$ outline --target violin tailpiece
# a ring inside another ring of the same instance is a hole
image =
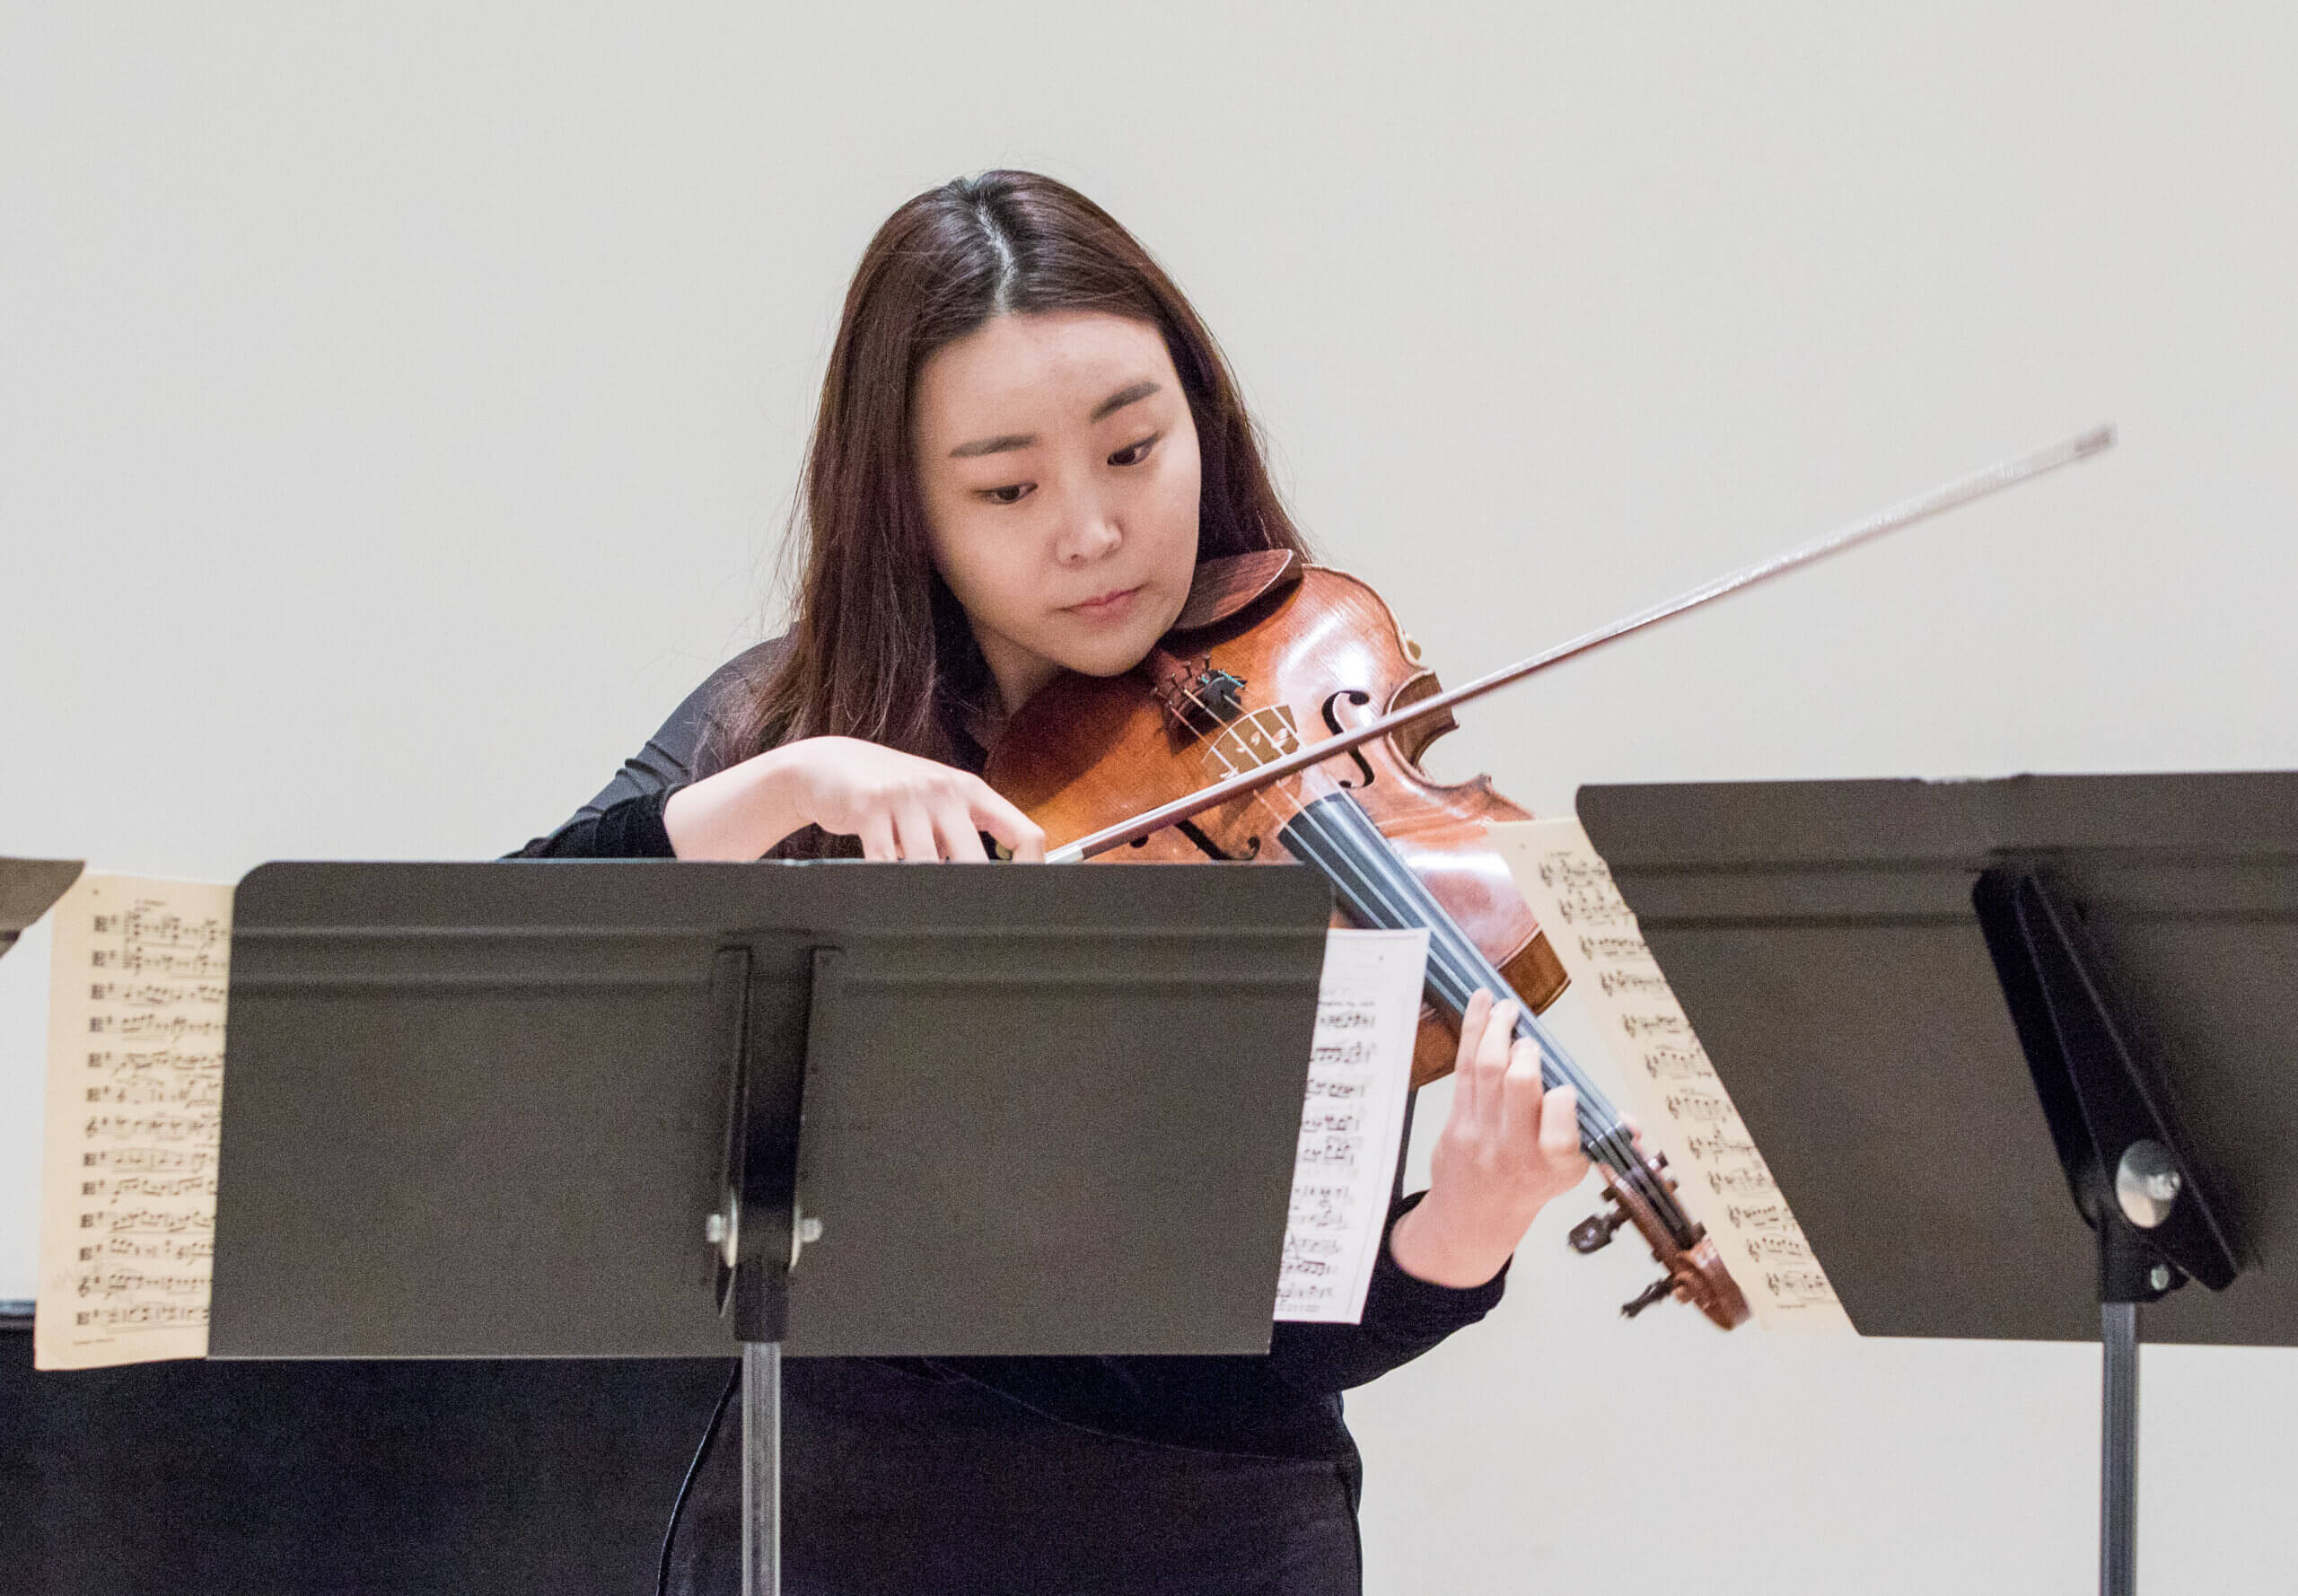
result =
[[[1142,666],[1161,705],[1182,733],[1193,736],[1214,731],[1236,720],[1243,712],[1242,692],[1247,680],[1214,665],[1209,655],[1200,655],[1195,666],[1160,645],[1153,648]]]

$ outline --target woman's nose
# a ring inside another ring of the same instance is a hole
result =
[[[1080,566],[1107,556],[1123,541],[1123,534],[1114,513],[1100,505],[1088,503],[1065,520],[1057,539],[1056,555],[1059,563]]]

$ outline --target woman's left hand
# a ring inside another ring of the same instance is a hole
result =
[[[1430,1188],[1418,1205],[1397,1221],[1389,1236],[1391,1256],[1407,1273],[1438,1285],[1467,1288],[1488,1282],[1504,1266],[1543,1206],[1579,1184],[1590,1168],[1580,1144],[1574,1090],[1566,1085],[1543,1092],[1538,1050],[1530,1040],[1511,1040],[1518,1008],[1478,991],[1462,1017],[1452,1109],[1433,1152]]]

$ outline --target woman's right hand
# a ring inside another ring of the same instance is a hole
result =
[[[985,861],[979,833],[987,831],[1024,863],[1043,860],[1042,829],[979,778],[960,769],[853,738],[806,738],[765,752],[672,793],[663,810],[664,823],[679,858],[752,861],[809,823],[836,835],[858,837],[869,860]]]

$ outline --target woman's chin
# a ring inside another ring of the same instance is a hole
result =
[[[1136,649],[1099,649],[1089,652],[1076,652],[1060,662],[1065,669],[1079,674],[1101,678],[1117,677],[1133,670],[1146,657],[1154,638]]]
[[[1162,634],[1162,627],[1153,631],[1145,624],[1096,630],[1097,635],[1063,639],[1063,647],[1045,651],[1048,656],[1066,670],[1082,674],[1099,677],[1112,677],[1129,671],[1145,659]]]

